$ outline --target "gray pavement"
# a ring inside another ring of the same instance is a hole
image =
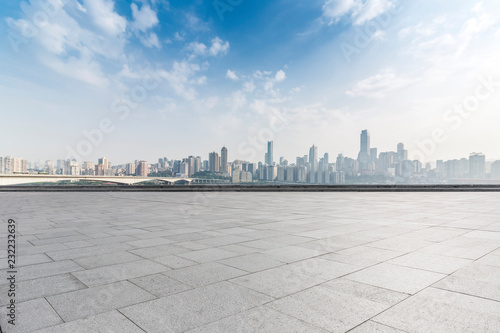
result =
[[[500,192],[424,193],[288,193],[284,192],[241,193],[225,192],[203,193],[167,192],[41,193],[0,193],[1,234],[0,245],[0,325],[5,332],[292,332],[500,332]],[[16,263],[15,297],[9,296],[7,252],[7,219],[16,220]],[[15,298],[16,326],[7,323],[7,304]]]

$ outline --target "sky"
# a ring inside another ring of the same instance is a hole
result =
[[[188,1],[145,0],[131,1],[95,0],[32,0],[25,2],[7,0],[0,3],[0,62],[0,95],[1,105],[0,156],[10,155],[40,161],[74,158],[81,162],[106,157],[115,165],[143,159],[154,163],[159,157],[178,159],[192,155],[208,159],[208,153],[227,146],[230,160],[264,161],[267,140],[274,140],[274,160],[282,156],[290,162],[308,153],[314,143],[322,156],[326,151],[332,160],[340,153],[356,159],[359,149],[359,135],[365,128],[371,133],[371,146],[383,151],[394,151],[399,142],[404,143],[410,157],[424,162],[468,157],[470,152],[483,152],[488,160],[500,159],[500,66],[500,1],[440,0],[405,1],[389,0],[232,0]]]

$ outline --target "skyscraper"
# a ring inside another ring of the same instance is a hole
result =
[[[273,141],[268,141],[267,146],[267,151],[266,156],[265,163],[269,165],[273,165],[274,161],[273,160]]]
[[[471,153],[469,159],[469,174],[470,178],[484,178],[485,176],[486,171],[485,166],[485,155],[481,153]]]
[[[314,145],[310,148],[309,153],[309,162],[311,166],[312,170],[316,170],[318,165],[318,148]]]
[[[223,173],[228,173],[228,151],[226,147],[222,147],[221,151],[220,166],[220,171]]]
[[[148,162],[146,161],[139,161],[138,163],[137,161],[136,175],[142,177],[147,177],[148,173]]]
[[[361,170],[365,170],[367,169],[367,165],[370,160],[370,135],[368,131],[364,129],[361,133],[360,138],[360,151],[358,155],[359,169]]]
[[[103,165],[103,169],[107,169],[110,168],[110,163],[107,158],[103,157],[98,159],[98,164]]]
[[[398,161],[400,162],[408,159],[408,157],[407,159],[408,151],[404,149],[404,144],[402,143],[398,143],[397,147]]]
[[[209,171],[212,172],[219,172],[219,167],[220,161],[219,156],[217,152],[213,152],[209,154]]]

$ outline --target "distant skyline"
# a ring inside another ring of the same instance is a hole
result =
[[[339,152],[355,159],[359,152],[359,134],[364,128],[370,131],[371,146],[383,151],[395,151],[398,143],[403,142],[410,155],[423,153],[427,161],[468,157],[471,152],[483,152],[488,160],[500,160],[500,111],[500,3],[483,1],[404,1],[382,0],[242,1],[237,6],[225,1],[185,1],[178,3],[161,0],[122,1],[102,0],[31,0],[25,5],[15,2],[0,3],[0,28],[3,33],[0,51],[0,87],[2,129],[0,133],[0,156],[20,156],[29,160],[56,160],[68,157],[70,149],[84,148],[81,161],[94,161],[105,155],[114,164],[122,164],[134,159],[154,161],[163,156],[173,160],[196,154],[208,160],[208,153],[227,147],[229,160],[264,161],[268,140],[274,141],[273,157],[276,162],[282,155],[289,160],[305,155],[313,144],[333,159]]]

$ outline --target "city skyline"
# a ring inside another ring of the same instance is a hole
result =
[[[186,153],[180,156],[172,156],[168,157],[168,154],[157,153],[156,156],[149,159],[139,158],[129,158],[125,160],[116,162],[113,158],[108,158],[113,154],[104,154],[108,157],[100,157],[96,158],[98,164],[105,164],[112,160],[114,165],[124,165],[129,163],[134,160],[138,161],[142,160],[150,162],[156,162],[160,156],[167,156],[168,160],[181,160],[189,156],[203,157],[203,160],[210,161],[210,155],[215,154],[213,163],[222,166],[223,159],[226,163],[236,161],[245,161],[250,163],[277,164],[281,164],[275,161],[274,152],[274,139],[265,143],[266,150],[262,157],[256,156],[255,160],[246,160],[231,156],[235,152],[228,149],[226,144],[218,150],[210,151],[203,154],[194,154]],[[366,163],[374,151],[377,159],[379,153],[388,152],[395,152],[399,155],[403,154],[402,159],[418,160],[423,163],[430,163],[435,167],[436,161],[448,159],[439,159],[423,161],[417,158],[411,159],[408,153],[403,142],[399,142],[393,145],[393,149],[386,150],[371,146],[371,132],[367,130],[361,130],[360,139],[358,145],[358,153],[352,154],[345,154],[344,151],[332,152],[322,150],[324,155],[336,157],[339,155],[352,158],[362,163]],[[311,164],[312,160],[318,161],[320,155],[318,146],[314,143],[304,151],[309,154],[296,153],[295,156],[285,156],[277,153],[278,159],[285,159],[295,164],[295,158],[306,157]],[[67,159],[63,158],[47,159],[36,159],[26,158],[18,154],[0,154],[0,156],[10,156],[27,160],[31,162],[39,162],[63,160],[74,160],[79,163],[91,162],[91,159],[85,160],[77,160],[73,158]],[[455,156],[447,160],[467,158],[471,155],[480,154],[487,156],[480,150],[476,150],[460,156]],[[485,160],[492,163],[500,158],[489,157]],[[271,157],[268,161],[268,152],[271,151]],[[219,163],[214,163],[216,159]],[[311,153],[314,152],[314,158]],[[364,155],[365,151],[368,155]]]
[[[108,0],[66,1],[63,7],[48,7],[43,0],[32,0],[22,8],[18,3],[1,3],[0,27],[5,34],[0,51],[0,59],[4,65],[0,71],[3,123],[8,124],[0,134],[0,141],[10,143],[0,148],[0,155],[16,154],[36,160],[65,158],[82,147],[82,160],[93,160],[105,155],[118,162],[127,162],[128,154],[152,161],[158,153],[178,157],[188,152],[199,155],[225,144],[234,158],[252,160],[250,149],[259,157],[266,152],[265,142],[271,140],[277,143],[273,156],[294,156],[297,151],[307,151],[311,141],[326,152],[341,152],[352,157],[359,152],[357,142],[348,139],[358,134],[360,128],[370,128],[374,145],[381,150],[392,150],[393,141],[404,142],[410,154],[419,150],[419,142],[433,145],[429,160],[448,159],[480,150],[491,159],[500,159],[496,144],[500,139],[498,106],[500,102],[498,59],[500,55],[500,3],[475,1],[442,1],[438,7],[431,2],[316,0],[305,3],[287,0],[264,2],[242,1],[223,10],[209,2],[170,3],[165,1],[119,2]]]

